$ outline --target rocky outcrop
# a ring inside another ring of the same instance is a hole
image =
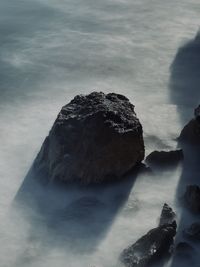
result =
[[[182,142],[192,145],[200,145],[200,106],[198,106],[194,111],[194,117],[193,119],[189,121],[189,123],[185,125],[185,126],[181,132],[179,139]]]
[[[183,197],[186,205],[190,210],[191,211],[195,213],[200,213],[200,187],[196,185],[189,185],[188,187],[187,185],[186,191]]]
[[[146,157],[146,161],[149,166],[153,166],[164,167],[177,165],[182,159],[183,161],[183,152],[180,148],[180,150],[168,151],[154,151],[151,153]]]
[[[165,203],[163,206],[162,212],[161,213],[159,225],[170,224],[174,223],[172,222],[175,221],[176,215],[172,208],[167,204]]]
[[[164,224],[160,224],[158,227],[151,230],[145,235],[142,237],[135,243],[123,251],[121,255],[121,261],[128,267],[144,267],[148,266],[153,263],[158,261],[162,261],[165,257],[169,256],[171,252],[171,248],[173,244],[174,238],[176,234],[176,221],[171,222],[171,215],[168,223]],[[160,221],[164,222],[163,221],[167,218],[166,214],[169,210],[172,215],[172,213],[166,205],[164,205],[164,209],[168,211],[162,211]]]
[[[196,222],[192,224],[187,228],[185,229],[183,231],[184,236],[192,240],[196,241],[200,241],[200,222]]]
[[[133,106],[125,96],[113,93],[107,94],[100,92],[94,92],[88,95],[78,95],[68,104],[62,108],[48,136],[45,140],[41,149],[36,159],[34,166],[37,170],[45,172],[50,182],[54,180],[69,181],[79,181],[86,184],[93,183],[100,183],[104,181],[115,180],[120,178],[144,159],[144,147],[142,127],[137,117]]]

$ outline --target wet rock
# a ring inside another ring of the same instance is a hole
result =
[[[196,222],[192,224],[187,228],[185,229],[183,231],[184,236],[192,240],[196,241],[200,241],[200,222]]]
[[[143,267],[148,266],[153,263],[162,261],[171,254],[171,252],[174,240],[174,236],[176,235],[176,227],[177,229],[176,221],[171,222],[173,223],[162,224],[155,228],[151,230],[145,235],[142,237],[135,243],[123,251],[121,255],[121,261],[128,267]],[[166,214],[169,214],[168,211],[172,211],[164,204],[165,210],[166,211],[162,211],[160,221],[166,219]]]
[[[137,117],[133,106],[125,96],[113,93],[107,94],[94,92],[88,95],[78,95],[68,104],[62,108],[56,120],[37,157],[34,165],[37,170],[42,171],[46,173],[50,181],[58,180],[65,181],[79,181],[86,184],[93,183],[100,183],[106,181],[119,179],[130,170],[139,164],[144,159],[144,147],[142,127]]]
[[[184,197],[183,196],[186,205],[191,211],[195,213],[199,213],[200,211],[200,187],[196,185],[188,185],[185,192]]]
[[[187,123],[181,132],[180,137],[179,135],[179,140],[187,144],[194,145],[200,145],[200,106],[198,106],[194,111],[194,118]]]
[[[146,161],[148,165],[153,166],[164,167],[177,165],[182,159],[183,161],[183,152],[180,148],[180,150],[168,151],[154,151],[151,153],[146,157]]]
[[[165,203],[163,206],[162,212],[161,213],[159,225],[170,224],[174,222],[172,221],[175,221],[176,214],[175,213],[171,207],[167,204]]]

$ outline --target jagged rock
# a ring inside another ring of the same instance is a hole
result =
[[[146,157],[146,161],[148,165],[153,166],[153,165],[163,167],[177,165],[182,159],[183,161],[183,152],[180,148],[180,150],[168,151],[154,151],[151,153]]]
[[[174,222],[172,221],[175,221],[176,214],[175,213],[171,207],[167,204],[165,203],[163,206],[162,212],[161,213],[159,225],[170,224]]]
[[[186,191],[184,195],[184,200],[186,204],[186,205],[192,212],[199,213],[200,211],[200,187],[196,185],[189,185],[188,187],[187,185]]]
[[[176,231],[177,225],[174,219],[172,223],[162,224],[155,228],[151,230],[145,235],[142,237],[135,243],[123,251],[121,255],[121,261],[128,267],[145,267],[157,261],[161,261],[171,254],[172,247],[174,240],[174,236],[176,235]],[[160,221],[166,217],[162,214],[166,212],[162,211]]]
[[[200,106],[198,106],[194,111],[194,118],[187,123],[181,132],[180,137],[179,135],[179,140],[182,142],[192,145],[200,145]]]
[[[200,241],[200,222],[196,222],[192,224],[187,228],[183,230],[184,237],[185,236],[190,239],[197,241]]]
[[[120,178],[144,159],[144,147],[142,127],[137,117],[133,106],[125,96],[113,93],[107,94],[100,92],[94,92],[88,95],[78,95],[68,104],[62,108],[48,136],[45,140],[34,164],[35,169],[45,172],[50,181],[56,180],[67,181],[79,181],[86,184],[93,183],[99,183],[104,181],[115,180]]]

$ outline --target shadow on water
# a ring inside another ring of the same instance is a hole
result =
[[[56,248],[63,249],[68,253],[74,253],[74,255],[86,255],[95,251],[98,245],[104,237],[114,221],[116,216],[127,200],[132,189],[140,167],[135,171],[130,173],[121,181],[110,184],[91,186],[87,186],[71,184],[41,184],[40,179],[32,167],[28,173],[16,195],[14,204],[28,221],[30,225],[30,228],[27,242],[34,248],[34,252],[29,253],[28,248],[24,252],[18,259],[16,266],[26,266],[42,257],[49,251]]]
[[[183,127],[193,116],[194,109],[200,102],[200,32],[198,32],[195,38],[179,48],[171,67],[170,94],[172,103],[176,104],[178,110],[181,123]],[[200,184],[199,173],[200,175],[200,159],[199,155],[200,147],[192,147],[185,144],[181,144],[184,152],[184,162],[181,177],[177,189],[177,204],[180,208],[180,220],[178,228],[178,232],[176,238],[176,243],[183,242],[189,242],[197,251],[200,247],[197,244],[193,244],[189,241],[185,239],[182,233],[183,229],[195,221],[200,221],[200,217],[189,212],[185,206],[184,208],[182,197],[186,189],[186,186],[190,184]],[[180,255],[176,254],[175,255],[170,266],[173,267],[199,266],[200,257],[197,253],[193,253],[192,257],[186,257],[180,253]]]

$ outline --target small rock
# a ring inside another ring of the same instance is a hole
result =
[[[165,203],[163,206],[162,213],[161,211],[160,221],[159,225],[170,224],[174,221],[175,221],[176,214],[175,213],[171,207],[167,204]]]
[[[174,236],[176,235],[176,231],[177,225],[175,220],[171,223],[164,224],[160,224],[158,227],[151,230],[145,235],[142,237],[135,243],[123,251],[121,255],[121,261],[128,267],[145,267],[154,262],[163,260],[172,253],[171,252],[174,240]],[[169,206],[165,204],[162,211],[160,219],[161,223],[165,220],[171,222],[175,214]]]
[[[196,185],[188,185],[185,192],[184,197],[183,197],[187,207],[193,212],[198,213],[200,212],[200,187]]]
[[[179,139],[180,141],[186,143],[186,144],[195,145],[200,145],[200,104],[194,111],[194,118],[189,121],[184,127],[180,134]]]
[[[183,161],[183,152],[180,148],[180,150],[168,151],[154,151],[147,156],[146,159],[147,164],[148,164],[153,166],[154,165],[162,167],[177,165],[182,159]]]

